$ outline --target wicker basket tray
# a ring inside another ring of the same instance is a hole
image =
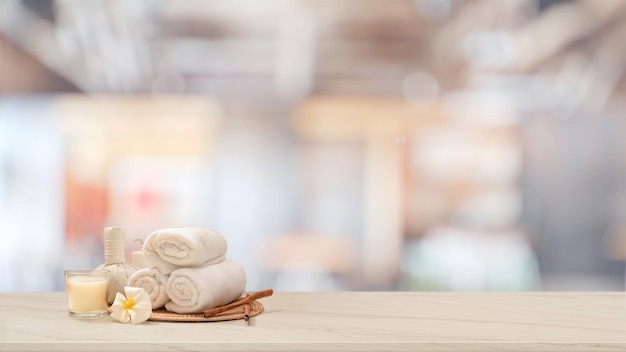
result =
[[[153,321],[182,322],[214,322],[244,319],[244,310],[243,305],[207,318],[205,318],[203,313],[191,314],[180,314],[168,311],[165,309],[160,309],[154,310],[148,320]],[[259,315],[264,309],[263,305],[257,301],[252,301],[250,304],[250,312],[249,316],[252,317]],[[109,314],[111,313],[110,307],[108,310]]]
[[[243,305],[207,318],[205,318],[203,313],[193,314],[179,314],[162,309],[154,310],[148,320],[155,321],[186,322],[212,322],[233,320],[244,319],[244,310]],[[264,309],[263,305],[257,301],[252,301],[250,304],[250,318],[259,315]]]

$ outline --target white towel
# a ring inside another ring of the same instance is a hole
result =
[[[147,267],[149,268],[144,268],[137,271],[131,275],[128,282],[128,286],[135,287],[140,287],[144,289],[151,299],[152,309],[157,309],[163,307],[169,300],[166,290],[166,285],[169,275],[164,274],[154,267]]]
[[[168,274],[179,268],[186,267],[195,267],[218,263],[224,260],[227,249],[227,243],[223,236],[217,232],[210,230],[194,227],[184,227],[182,228],[167,228],[155,231],[148,236],[145,241],[142,249],[145,256],[150,262],[164,274]]]
[[[185,268],[179,269],[171,273],[166,286],[167,293],[171,301],[165,304],[166,310],[182,314],[199,313],[205,310],[227,304],[237,299],[243,294],[246,284],[246,275],[244,269],[236,262],[230,260],[226,260],[220,263],[197,268]]]

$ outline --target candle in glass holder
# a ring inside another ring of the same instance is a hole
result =
[[[99,318],[106,315],[107,305],[107,290],[108,286],[109,272],[105,270],[94,271],[89,269],[85,270],[66,270],[65,275],[66,289],[68,301],[69,315],[78,318]]]

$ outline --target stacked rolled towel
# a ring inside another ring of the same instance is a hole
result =
[[[137,271],[129,278],[128,286],[143,287],[150,297],[153,310],[164,306],[169,311],[182,314],[199,313],[205,310],[227,304],[239,298],[245,290],[247,278],[244,269],[236,262],[225,259],[227,244],[223,236],[216,231],[194,227],[185,227],[181,228],[168,228],[155,231],[148,236],[143,245],[143,254],[152,266]]]
[[[169,274],[175,270],[180,268],[205,266],[222,262],[224,260],[227,249],[227,243],[223,236],[217,232],[206,229],[194,227],[185,227],[181,228],[169,228],[158,230],[150,234],[146,239],[143,245],[143,252],[146,258],[158,269],[164,274]]]
[[[147,292],[151,300],[152,309],[157,309],[163,307],[169,300],[166,289],[167,280],[170,276],[160,272],[156,267],[148,267],[137,271],[131,275],[128,281],[128,285],[134,287],[141,287]]]
[[[246,285],[246,275],[244,270],[237,262],[226,260],[217,264],[213,264],[201,267],[177,269],[171,273],[166,285],[166,291],[170,301],[165,304],[166,310],[182,314],[198,313],[204,310],[227,304],[239,298],[244,292]]]

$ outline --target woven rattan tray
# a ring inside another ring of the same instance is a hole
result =
[[[244,319],[244,306],[240,306],[207,318],[205,318],[203,313],[195,314],[181,314],[170,312],[164,309],[154,310],[148,320],[155,321],[186,322],[212,322],[233,320]],[[256,301],[252,301],[250,304],[250,318],[260,314],[264,308],[260,302]]]
[[[205,318],[203,313],[193,314],[180,314],[161,309],[154,310],[148,320],[155,321],[180,322],[214,322],[244,319],[244,306],[239,306],[232,309],[207,318]],[[250,312],[249,316],[252,317],[259,315],[264,309],[263,305],[257,301],[252,301],[250,304]],[[109,307],[109,314],[111,310]]]

